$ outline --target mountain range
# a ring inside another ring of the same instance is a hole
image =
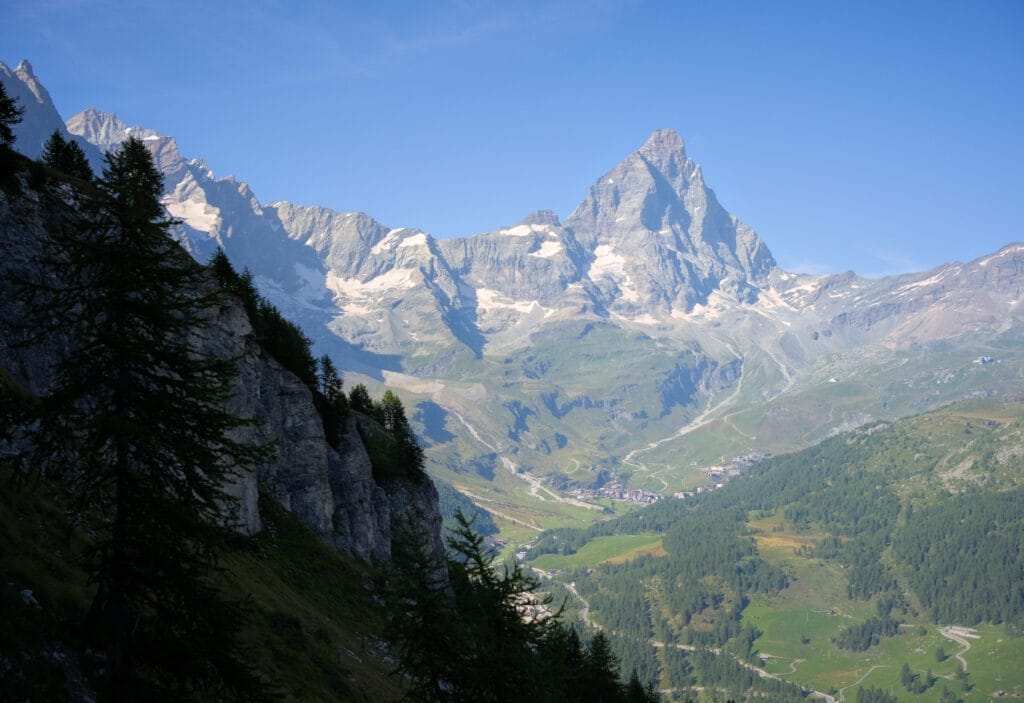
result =
[[[245,181],[217,175],[203,160],[181,156],[175,139],[90,108],[63,122],[27,61],[12,70],[0,63],[0,80],[27,110],[14,147],[35,158],[53,129],[80,141],[97,171],[103,155],[132,134],[148,143],[165,178],[164,206],[180,223],[175,230],[184,248],[201,261],[221,246],[238,269],[249,268],[260,291],[307,332],[319,353],[330,353],[349,384],[395,388],[411,410],[434,476],[447,481],[512,523],[536,528],[591,514],[587,505],[566,495],[567,489],[611,482],[665,494],[709,483],[707,468],[748,454],[787,451],[875,420],[913,414],[964,397],[1020,394],[1024,244],[1013,243],[968,263],[950,263],[925,272],[869,280],[856,274],[808,275],[782,270],[756,231],[725,210],[674,130],[660,130],[594,182],[576,209],[562,220],[553,211],[536,211],[510,227],[462,238],[438,239],[416,228],[390,228],[365,213],[259,200]],[[871,228],[871,213],[856,213],[864,227]]]

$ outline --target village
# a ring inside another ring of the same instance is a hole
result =
[[[770,452],[763,453],[753,452],[746,455],[734,458],[723,464],[711,466],[700,466],[698,470],[715,483],[711,485],[698,486],[693,489],[673,493],[672,497],[679,499],[687,498],[723,487],[730,480],[738,476],[755,464],[773,456]],[[575,488],[568,493],[577,499],[607,499],[644,505],[651,504],[666,497],[662,494],[644,489],[624,487],[618,479],[612,479],[609,483],[597,488]]]

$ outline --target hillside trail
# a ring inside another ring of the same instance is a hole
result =
[[[520,471],[516,463],[502,454],[498,447],[484,439],[476,428],[472,425],[458,412],[451,410],[452,414],[467,428],[473,438],[497,456],[502,465],[514,476],[530,485],[528,491],[531,496],[543,501],[550,499],[560,503],[593,510],[602,510],[602,506],[598,506],[575,499],[562,496],[542,485],[542,479]],[[540,528],[507,517],[485,506],[479,506],[515,523],[525,525],[534,529]],[[548,496],[542,495],[542,492]]]
[[[962,649],[957,653],[953,655],[960,663],[965,674],[968,669],[967,661],[962,656],[971,649],[971,643],[965,638],[953,633],[952,628],[948,627],[942,627],[937,630],[942,636],[961,645]]]
[[[509,522],[531,529],[539,533],[544,531],[543,528],[510,515],[495,508],[490,505],[497,501],[480,496],[462,487],[456,489],[469,498],[478,507]]]
[[[867,672],[856,681],[838,690],[838,694],[836,700],[840,703],[844,703],[845,700],[844,691],[860,684],[873,672],[878,669],[887,668],[892,668],[887,665],[874,665]]]
[[[680,438],[716,420],[728,421],[730,409],[736,405],[742,391],[746,368],[747,357],[741,355],[737,349],[723,341],[726,348],[740,360],[741,364],[736,386],[730,394],[717,403],[711,404],[701,413],[691,421],[668,436],[628,453],[622,461],[623,464],[629,465],[641,471],[647,471],[646,465],[635,460],[638,455],[652,451],[663,444]],[[768,346],[758,348],[778,369],[784,380],[783,386],[770,397],[775,398],[786,393],[794,386],[796,379],[787,364]],[[664,483],[664,479],[657,478]]]
[[[565,587],[581,604],[580,616],[586,625],[597,630],[608,631],[601,625],[591,620],[589,616],[589,604],[578,592],[573,583],[564,583]],[[785,681],[779,676],[772,674],[761,668],[740,659],[734,655],[730,655],[733,660],[740,665],[756,673],[759,677]],[[676,643],[670,644],[652,638],[648,641],[654,648],[674,647],[680,650],[692,652],[697,650],[697,646]],[[822,700],[826,703],[838,703],[835,698],[826,693],[809,689],[812,696]],[[717,655],[723,654],[721,648],[704,648]],[[548,573],[533,567],[535,571],[549,578],[552,576]],[[803,660],[797,660],[791,664],[791,673],[795,673],[795,664]]]
[[[737,383],[731,394],[716,404],[710,405],[695,418],[666,437],[649,443],[645,446],[631,451],[622,459],[622,464],[632,466],[640,471],[647,471],[646,465],[634,460],[636,456],[653,450],[665,443],[679,439],[719,418],[718,416],[721,412],[734,404],[742,390],[744,374],[743,362],[741,358],[741,367]]]

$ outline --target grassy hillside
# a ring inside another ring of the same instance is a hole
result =
[[[385,615],[374,598],[374,572],[364,565],[347,559],[325,545],[272,499],[260,500],[266,529],[252,539],[239,538],[221,558],[220,588],[233,599],[243,601],[248,619],[242,638],[254,669],[287,701],[396,701],[401,695],[400,681],[391,676],[381,633]],[[94,593],[74,561],[85,543],[80,534],[69,526],[59,502],[39,483],[15,488],[4,475],[5,489],[0,495],[0,588],[3,600],[0,616],[0,656],[24,658],[26,679],[16,684],[6,675],[7,694],[38,700],[60,699],[68,677],[72,688],[84,686],[84,673],[92,664],[81,650],[78,629]],[[31,589],[31,599],[21,593]]]

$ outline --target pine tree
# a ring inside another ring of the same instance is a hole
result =
[[[647,697],[643,686],[635,669],[634,669],[626,686],[625,691],[625,699],[626,703],[647,703]]]
[[[410,684],[404,699],[411,701],[458,701],[454,683],[459,677],[461,646],[459,639],[462,630],[452,625],[456,614],[448,586],[445,563],[432,554],[425,537],[410,525],[400,525],[392,542],[392,557],[387,568],[383,592],[390,616],[385,635],[392,644],[392,652],[397,661],[396,672],[406,678]]]
[[[339,447],[342,435],[342,426],[348,416],[348,403],[343,390],[343,381],[329,355],[324,355],[317,360],[317,368],[318,386],[315,394],[315,402],[323,424],[326,439],[333,447]]]
[[[914,684],[916,677],[912,672],[908,664],[904,663],[901,668],[900,679],[902,685],[909,690]]]
[[[584,669],[585,675],[583,700],[592,701],[596,703],[616,701],[620,699],[622,695],[619,679],[619,662],[611,648],[611,644],[606,635],[599,631],[594,636],[588,644],[586,652]]]
[[[23,120],[24,108],[19,105],[17,99],[9,97],[2,83],[0,83],[0,146],[9,147],[14,143],[15,139],[12,127]]]
[[[392,433],[399,445],[400,459],[406,470],[414,475],[422,472],[424,467],[424,454],[412,430],[405,413],[404,406],[396,394],[389,389],[385,391],[379,406],[382,423],[388,431]]]
[[[495,552],[484,544],[483,537],[473,531],[471,524],[459,509],[455,516],[455,525],[447,541],[450,554],[449,570],[457,604],[466,628],[466,656],[463,668],[462,690],[465,700],[524,700],[539,693],[540,685],[534,652],[556,625],[557,614],[541,614],[551,602],[549,598],[539,599],[536,605],[542,609],[532,616],[523,610],[540,583],[515,563],[505,563],[500,570],[494,566]]]
[[[217,550],[225,544],[233,502],[224,488],[237,471],[265,458],[262,450],[233,441],[232,433],[248,423],[225,411],[234,376],[234,362],[205,354],[193,343],[209,309],[218,303],[218,290],[168,235],[170,224],[160,204],[163,180],[143,142],[129,138],[116,153],[108,155],[97,199],[85,208],[88,227],[56,236],[58,250],[49,258],[58,287],[35,289],[32,298],[48,305],[39,313],[45,324],[57,325],[74,347],[57,367],[54,387],[43,400],[38,437],[51,440],[36,448],[37,470],[60,477],[74,497],[73,511],[96,535],[82,561],[97,589],[87,620],[87,636],[94,648],[105,653],[105,677],[97,687],[103,701],[259,700],[264,690],[241,659],[235,637],[241,623],[239,606],[228,601],[211,585]]]
[[[351,409],[360,413],[371,415],[373,411],[373,402],[365,385],[361,384],[356,384],[349,392],[348,404]]]
[[[41,159],[43,163],[66,174],[90,182],[93,178],[93,174],[85,154],[79,144],[74,141],[65,140],[58,130],[55,130],[44,144]]]

